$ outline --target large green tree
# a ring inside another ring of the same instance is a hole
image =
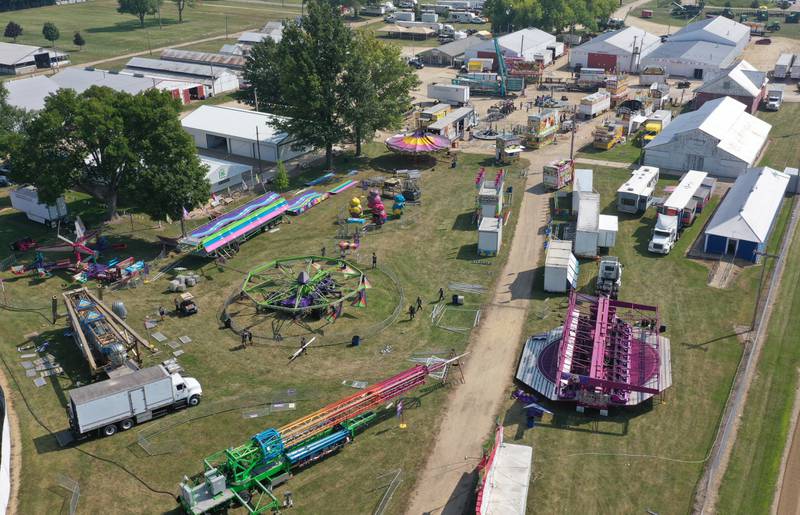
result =
[[[2,82],[0,82],[0,161],[3,161],[11,150],[15,141],[20,138],[20,132],[24,130],[25,125],[30,121],[32,115],[7,103],[8,92]]]
[[[118,0],[118,5],[117,12],[124,14],[130,14],[138,17],[141,27],[144,27],[144,20],[146,15],[151,15],[155,14],[162,2],[162,0]]]
[[[560,32],[579,23],[590,30],[597,30],[599,21],[607,19],[618,5],[616,0],[487,0],[484,6],[484,13],[489,17],[493,31],[502,33],[525,27],[535,26],[547,31]]]
[[[182,130],[179,120],[179,104],[166,93],[154,90],[132,95],[101,87],[93,87],[80,95],[69,89],[63,89],[47,98],[44,109],[28,124],[23,138],[17,142],[11,157],[14,179],[35,185],[44,201],[51,202],[68,189],[78,189],[105,203],[108,218],[115,217],[119,198],[157,219],[180,218],[184,208],[191,209],[208,199],[209,187],[190,136]]]
[[[379,41],[368,32],[358,32],[354,34],[353,49],[343,80],[350,97],[343,115],[351,131],[351,138],[356,146],[356,155],[361,155],[362,142],[373,140],[375,131],[386,128],[395,128],[401,125],[404,113],[411,109],[412,101],[409,91],[418,86],[420,82],[412,69],[402,60],[399,47]]]

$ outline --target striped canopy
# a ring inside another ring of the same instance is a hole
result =
[[[447,149],[450,145],[449,139],[440,135],[425,133],[420,130],[410,134],[398,134],[387,139],[385,143],[388,149],[397,152],[414,154],[435,152]]]

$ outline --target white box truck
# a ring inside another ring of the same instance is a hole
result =
[[[765,106],[766,111],[778,111],[780,108],[783,100],[784,90],[784,84],[770,84],[768,87],[768,91]]]
[[[463,105],[468,103],[470,98],[468,86],[458,85],[432,83],[428,85],[427,92],[428,97],[436,100],[441,103],[447,103],[453,105]]]
[[[605,90],[602,89],[598,91],[582,98],[578,106],[578,114],[585,118],[593,118],[609,109],[611,105],[611,95]]]
[[[35,187],[31,186],[23,186],[12,191],[10,195],[12,207],[25,213],[28,219],[54,227],[56,226],[58,222],[66,217],[68,213],[66,204],[63,197],[59,197],[54,204],[49,205],[40,202],[38,198],[38,193]]]
[[[111,436],[119,430],[128,430],[136,424],[156,418],[178,409],[199,404],[202,394],[201,385],[195,378],[181,376],[178,372],[170,374],[164,366],[160,365],[113,376],[106,380],[70,390],[67,411],[70,428],[77,439],[86,437],[95,432],[103,436]]]
[[[453,22],[462,23],[482,23],[479,21],[475,21],[479,19],[474,13],[466,11],[451,11],[449,21]]]
[[[786,53],[782,53],[777,60],[773,72],[773,78],[785,79],[789,75],[793,62],[795,58],[794,54]]]

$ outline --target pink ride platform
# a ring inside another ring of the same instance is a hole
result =
[[[525,345],[516,378],[549,400],[577,402],[578,406],[606,409],[611,406],[634,406],[671,387],[670,341],[660,334],[661,325],[656,307],[581,294],[573,291],[570,296],[564,325],[547,333],[531,337]]]

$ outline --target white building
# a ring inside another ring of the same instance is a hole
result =
[[[713,176],[736,178],[742,174],[757,161],[759,154],[766,144],[771,125],[747,113],[745,105],[729,97],[724,97],[707,102],[698,110],[680,115],[676,118],[644,148],[644,165],[677,171],[702,170]]]
[[[16,75],[35,72],[36,70],[56,67],[69,64],[69,55],[55,50],[41,47],[12,43],[0,42],[0,75]]]
[[[238,189],[242,187],[242,183],[248,179],[252,181],[253,166],[252,166],[221,159],[200,155],[201,164],[207,168],[206,179],[210,185],[211,193],[217,193],[221,191],[232,189]]]
[[[669,76],[691,77],[697,79],[705,79],[719,74],[722,70],[731,66],[742,53],[750,38],[750,27],[724,17],[719,16],[692,23],[669,36],[668,40],[642,60],[642,66],[661,66]]]
[[[203,149],[271,162],[286,161],[306,153],[309,149],[292,149],[292,140],[289,135],[278,130],[272,123],[280,117],[271,114],[236,108],[204,105],[183,118],[181,122],[184,128],[194,139],[196,146]]]
[[[552,51],[547,48],[556,45],[556,37],[537,28],[527,28],[497,38],[498,44],[503,55],[512,58],[521,58],[526,61],[542,60],[546,65],[552,62]],[[466,49],[464,55],[466,60],[474,58],[496,58],[494,40],[488,39]]]
[[[637,73],[640,69],[640,64],[642,60],[661,45],[660,38],[636,27],[628,27],[623,29],[604,33],[571,50],[570,55],[570,67],[577,67],[602,68],[608,71],[628,73]]]
[[[134,57],[127,63],[123,73],[140,77],[170,79],[176,81],[182,81],[198,83],[207,87],[210,91],[208,96],[212,96],[230,91],[235,91],[239,89],[239,79],[237,74],[226,67],[145,58],[139,57]]]

